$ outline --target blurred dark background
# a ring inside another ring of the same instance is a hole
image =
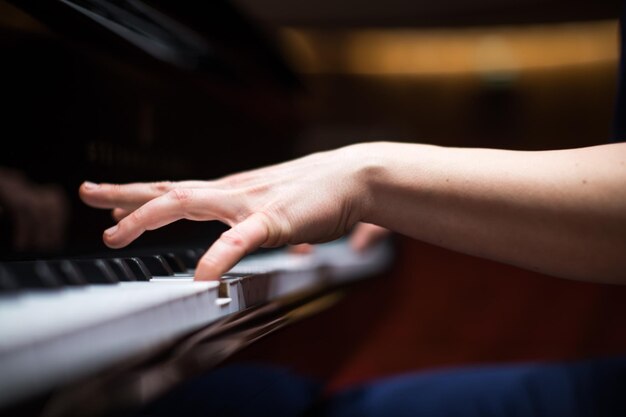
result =
[[[565,5],[558,1],[472,1],[456,0],[424,3],[399,0],[384,2],[297,1],[293,2],[239,0],[239,4],[261,22],[277,31],[293,66],[302,78],[307,89],[300,102],[306,122],[299,137],[302,152],[365,140],[422,141],[439,144],[465,146],[487,146],[520,149],[541,149],[581,146],[606,142],[610,134],[618,60],[618,2],[569,2]]]
[[[0,0],[0,88],[2,92],[2,138],[0,200],[0,246],[2,259],[106,251],[100,239],[102,230],[113,223],[109,213],[88,208],[78,200],[77,190],[81,181],[124,182],[215,178],[257,166],[278,162],[293,156],[292,145],[298,123],[294,102],[300,84],[271,41],[247,16],[225,0],[207,3],[154,1],[149,4],[135,1],[17,1],[11,3]],[[223,228],[215,223],[195,224],[180,222],[175,226],[144,235],[133,246],[166,245],[195,241],[199,245],[208,245]],[[49,195],[48,204],[40,204],[42,191]]]

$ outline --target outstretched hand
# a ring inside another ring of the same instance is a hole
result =
[[[112,215],[119,223],[104,232],[103,239],[107,247],[118,248],[126,246],[146,231],[156,229],[181,219],[201,221],[218,220],[232,227],[219,237],[199,261],[195,278],[200,280],[217,279],[231,268],[245,255],[260,247],[274,247],[286,244],[315,243],[333,240],[343,235],[364,217],[368,200],[368,190],[363,173],[366,169],[363,159],[367,159],[362,146],[355,145],[332,151],[314,154],[285,163],[229,176],[213,181],[195,181],[118,184],[104,184],[82,183],[79,192],[84,202],[93,207],[112,210]]]

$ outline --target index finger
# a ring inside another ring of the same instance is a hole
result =
[[[195,276],[195,280],[209,280],[218,279],[227,272],[242,258],[247,254],[258,248],[268,240],[269,234],[269,230],[266,219],[260,214],[253,214],[221,235],[201,258],[196,269]]]
[[[114,184],[103,183],[97,184],[89,182],[84,182],[79,189],[79,195],[84,202],[92,207],[108,209],[118,208],[127,209],[134,209],[153,199],[158,197],[178,187],[192,188],[201,186],[205,182],[199,181],[188,181],[180,182],[158,181],[160,182],[142,183]]]

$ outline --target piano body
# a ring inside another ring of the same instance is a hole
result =
[[[210,178],[292,157],[289,142],[299,123],[293,104],[300,85],[268,38],[227,2],[108,0],[4,1],[0,1],[0,78],[3,107],[0,170],[0,414],[66,415],[107,414],[144,404],[194,373],[206,370],[240,348],[298,317],[304,306],[316,304],[334,288],[381,270],[389,261],[389,248],[384,245],[365,255],[352,254],[345,242],[333,242],[303,257],[281,251],[258,254],[244,260],[218,282],[193,282],[193,268],[200,254],[225,227],[219,224],[182,222],[144,236],[123,251],[108,251],[100,241],[101,231],[112,223],[108,213],[89,209],[78,200],[76,190],[83,180],[116,182]]]
[[[297,115],[292,104],[299,90],[298,81],[260,30],[256,29],[226,1],[199,5],[194,2],[109,2],[27,1],[2,4],[2,65],[1,72],[3,112],[1,168],[26,177],[32,183],[61,187],[70,212],[67,237],[63,251],[88,251],[103,249],[92,233],[111,223],[110,215],[87,209],[76,197],[76,186],[85,180],[114,182],[213,178],[291,157],[290,140],[297,127]],[[206,231],[195,226],[180,232],[187,240],[199,237],[208,243]],[[172,231],[152,234],[154,242],[172,238]],[[8,259],[13,251],[3,238],[3,258]],[[14,232],[9,224],[4,224],[3,236]],[[4,200],[5,212],[11,205]]]

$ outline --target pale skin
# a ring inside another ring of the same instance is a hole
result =
[[[104,242],[113,249],[125,246],[144,233],[184,218],[194,220],[219,220],[231,226],[207,251],[197,265],[196,280],[217,279],[245,255],[261,247],[329,241],[343,235],[361,222],[351,242],[355,248],[362,249],[388,229],[439,246],[563,278],[626,284],[626,143],[565,150],[525,152],[489,149],[449,148],[417,144],[374,142],[354,145],[211,181],[139,183],[121,185],[84,183],[80,189],[81,198],[90,206],[112,210],[118,224],[104,233]]]

